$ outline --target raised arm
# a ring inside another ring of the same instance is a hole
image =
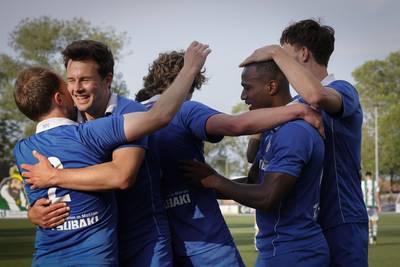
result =
[[[141,114],[135,113],[124,114],[124,129],[127,140],[135,140],[145,135],[147,135],[167,125],[173,118],[183,102],[186,98],[196,76],[203,66],[208,55],[211,51],[208,46],[194,41],[189,47],[185,53],[184,60],[184,65],[172,84],[169,87],[161,96],[159,100],[154,105],[150,111]],[[159,122],[158,124],[154,123],[155,121]]]
[[[278,45],[268,45],[256,50],[239,65],[244,66],[250,63],[263,61],[273,59],[280,68],[287,78],[289,82],[299,95],[303,97],[306,102],[315,107],[320,108],[332,114],[340,112],[342,108],[342,98],[340,93],[333,89],[321,85],[321,81],[316,77],[307,69],[299,63],[281,47]],[[311,53],[306,49],[304,53]]]

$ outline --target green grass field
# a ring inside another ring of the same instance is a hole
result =
[[[24,220],[0,220],[0,267],[10,267],[20,267],[30,266],[33,249],[34,233],[34,229],[28,221]],[[381,215],[379,230],[378,244],[369,248],[369,265],[372,267],[391,267],[400,265],[400,215],[389,214]],[[254,220],[252,216],[226,216],[226,219],[243,258],[247,266],[253,266],[257,253],[254,249],[253,237],[254,235]]]

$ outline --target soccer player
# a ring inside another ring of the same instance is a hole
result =
[[[255,62],[273,59],[284,73],[292,86],[307,103],[322,110],[326,132],[324,168],[321,190],[321,210],[319,220],[330,248],[331,266],[368,266],[368,219],[365,205],[362,198],[360,168],[361,129],[363,116],[358,94],[355,88],[348,82],[336,79],[332,74],[328,75],[327,68],[329,59],[334,49],[334,28],[323,25],[314,20],[308,19],[292,24],[283,31],[280,41],[282,47],[278,45],[269,45],[256,50],[240,66]]]
[[[80,125],[72,120],[75,114],[74,105],[65,83],[58,75],[51,71],[41,67],[32,67],[21,72],[17,78],[14,95],[15,101],[20,111],[29,118],[38,122],[36,134],[18,142],[14,149],[14,155],[20,170],[25,168],[24,163],[32,163],[36,161],[31,152],[33,150],[41,151],[57,169],[68,168],[78,168],[107,161],[114,148],[127,142],[144,136],[162,127],[172,119],[187,93],[193,80],[193,72],[190,68],[196,69],[201,67],[209,51],[199,47],[194,49],[193,67],[189,65],[189,71],[177,81],[182,83],[171,86],[171,94],[164,95],[162,100],[151,111],[131,113],[121,116],[115,116]],[[53,187],[42,189],[32,189],[27,185],[26,190],[32,204],[40,198],[48,197],[52,203],[63,201],[68,202],[71,213],[64,223],[53,229],[37,228],[33,266],[118,266],[117,235],[116,230],[117,222],[115,197],[112,191],[90,192],[77,191],[58,187]],[[185,64],[191,61],[190,54],[185,59]]]
[[[119,258],[121,266],[170,266],[172,262],[169,228],[163,204],[160,197],[159,172],[159,167],[153,159],[151,146],[145,156],[145,151],[148,147],[146,138],[122,146],[112,154],[112,159],[109,163],[92,168],[60,171],[55,175],[54,171],[46,174],[49,178],[44,186],[52,185],[78,190],[127,189],[117,192],[118,212],[118,224]],[[110,89],[113,73],[113,58],[111,52],[103,43],[87,40],[71,43],[63,52],[67,75],[68,89],[83,119],[89,120],[109,115],[113,116],[136,111],[145,111],[144,107],[137,103],[115,95],[111,94]],[[190,46],[189,54],[185,59],[185,67],[177,77],[178,85],[190,87],[195,76],[200,70],[203,63],[198,58],[199,51],[209,51],[205,45],[195,42]],[[54,216],[58,214],[59,210],[45,210],[42,206],[34,205],[30,210],[30,216],[36,222],[54,227],[55,223],[59,224],[64,215]],[[129,188],[129,186],[135,181],[135,185]],[[43,223],[44,219],[52,222]]]
[[[329,260],[329,250],[321,228],[317,222],[317,218],[319,209],[320,185],[324,152],[324,146],[322,138],[311,125],[302,120],[295,120],[263,133],[260,146],[255,160],[259,163],[259,184],[253,184],[237,183],[216,173],[211,167],[198,161],[188,161],[181,167],[194,181],[209,189],[215,189],[224,196],[245,205],[256,209],[256,215],[259,232],[257,236],[257,246],[259,253],[255,266],[328,266]],[[254,109],[283,106],[288,104],[292,101],[287,80],[276,64],[272,60],[248,65],[242,71],[242,99]]]
[[[292,119],[296,119],[295,113],[291,111],[300,108],[315,113],[306,106],[293,105],[288,107],[280,107],[255,110],[235,116],[221,113],[201,103],[189,100],[195,88],[199,89],[206,78],[202,75],[197,77],[191,91],[182,107],[173,120],[168,126],[155,134],[155,141],[159,150],[161,168],[163,173],[162,182],[163,194],[171,229],[175,266],[242,266],[243,264],[219,208],[214,190],[194,187],[187,183],[179,169],[179,160],[196,159],[204,163],[203,146],[203,141],[218,142],[226,135],[234,136],[259,132],[264,129],[271,128]],[[178,73],[183,64],[183,54],[176,51],[160,54],[150,67],[148,75],[144,77],[144,88],[137,94],[137,100],[143,100],[150,97],[144,104],[150,108],[164,92],[168,91],[169,84]],[[252,104],[251,109],[256,108]]]
[[[381,207],[380,194],[379,185],[377,180],[372,179],[372,172],[367,171],[364,178],[361,183],[362,190],[363,194],[363,198],[367,209],[369,220],[369,244],[376,244],[378,228],[379,213],[381,212]]]

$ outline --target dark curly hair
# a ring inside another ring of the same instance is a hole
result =
[[[281,45],[287,43],[296,47],[307,47],[312,53],[317,63],[321,65],[327,66],[330,57],[334,50],[334,46],[335,38],[334,36],[335,32],[333,28],[325,25],[321,25],[320,22],[312,19],[306,19],[293,24],[287,27],[282,33],[280,40]]]
[[[144,84],[144,88],[138,91],[136,95],[136,101],[144,101],[148,99],[157,94],[160,94],[169,87],[183,67],[184,63],[184,51],[172,51],[167,53],[160,53],[158,57],[149,67],[147,75],[143,77]],[[206,76],[204,75],[205,69],[197,74],[192,85],[190,92],[193,93],[195,89],[200,89],[201,87],[207,80]]]

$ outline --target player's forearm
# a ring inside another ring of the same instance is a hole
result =
[[[218,135],[233,136],[254,134],[262,132],[268,129],[272,129],[291,120],[304,118],[306,107],[300,104],[286,106],[260,109],[247,112],[237,115],[230,115],[220,114],[212,116],[207,122],[206,127],[207,133],[211,135]]]
[[[260,185],[237,183],[226,178],[218,175],[218,179],[211,185],[215,190],[227,198],[235,200],[237,202],[246,206],[258,209],[269,209],[269,203],[266,203],[266,200],[268,200],[268,196],[263,190]]]
[[[57,173],[52,182],[53,186],[56,186],[75,190],[90,191],[110,190],[115,189],[124,189],[130,186],[129,178],[124,175],[120,173],[118,169],[113,162],[109,162],[100,164],[84,168],[72,169],[57,169]]]
[[[193,82],[196,74],[191,69],[183,68],[168,89],[162,94],[160,98],[148,112],[143,112],[129,113],[124,115],[124,130],[127,141],[132,141],[141,138],[158,130],[166,126],[173,118],[187,96]]]
[[[326,95],[327,92],[321,84],[321,81],[316,78],[313,74],[289,55],[288,53],[278,46],[272,51],[272,58],[277,64],[285,75],[292,86],[294,90],[296,90],[299,95],[303,97],[305,101],[311,105],[316,107],[320,107],[321,102]]]
[[[154,113],[154,117],[158,118],[159,117],[163,118],[165,124],[168,124],[170,120],[174,117],[176,113],[179,109],[182,103],[187,97],[193,83],[194,79],[198,72],[199,71],[184,66],[179,73],[171,85],[163,93],[158,101],[154,105],[150,112]]]

